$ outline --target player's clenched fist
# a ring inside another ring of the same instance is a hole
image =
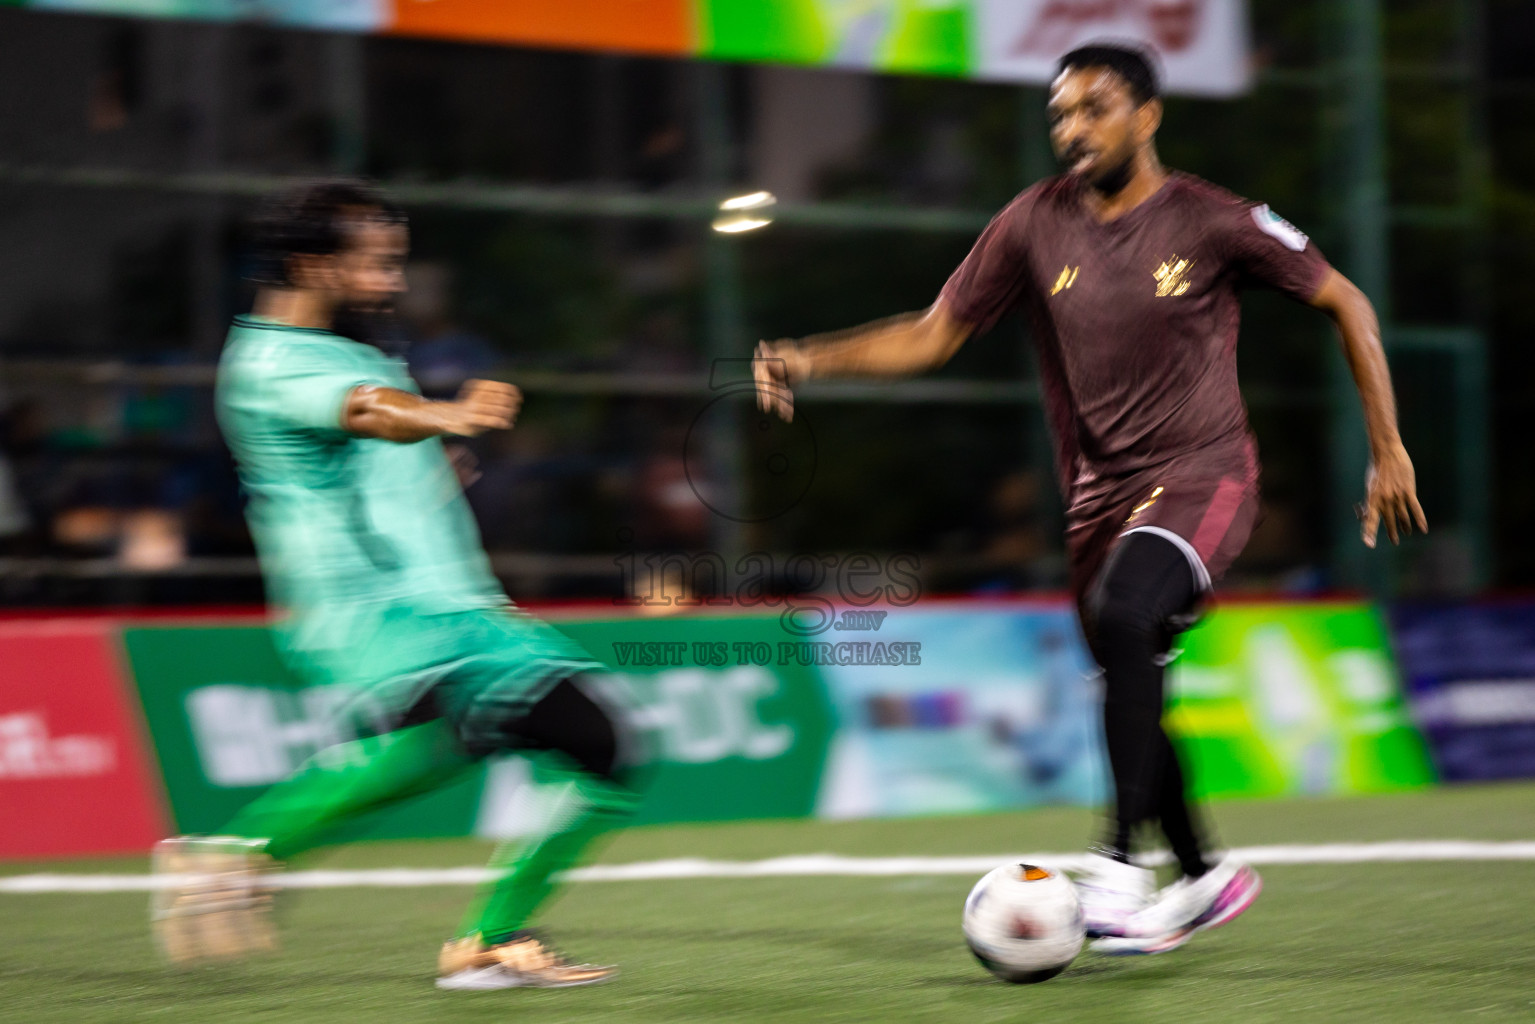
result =
[[[460,436],[473,437],[490,430],[511,428],[523,401],[520,389],[508,383],[486,380],[470,380],[463,385],[456,400],[447,404],[446,412],[450,427],[449,432]]]

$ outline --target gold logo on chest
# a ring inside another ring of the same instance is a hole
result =
[[[1064,267],[1057,279],[1050,293],[1052,296],[1062,291],[1070,288],[1076,279],[1079,267],[1072,267],[1068,265]]]
[[[1155,293],[1157,297],[1180,296],[1187,292],[1191,283],[1186,276],[1197,260],[1179,259],[1175,253],[1170,259],[1162,263],[1152,274],[1157,283]]]

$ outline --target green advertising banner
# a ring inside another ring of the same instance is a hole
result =
[[[726,615],[660,619],[633,618],[555,624],[613,670],[609,695],[627,706],[645,747],[660,765],[638,820],[652,822],[808,816],[814,812],[825,761],[835,727],[835,717],[819,671],[782,656],[781,644],[788,638],[776,615]]]
[[[806,816],[813,813],[835,719],[817,670],[780,657],[784,634],[775,615],[563,622],[557,625],[614,671],[602,679],[603,697],[627,710],[642,748],[658,766],[638,821],[653,822]],[[346,696],[338,687],[305,687],[282,663],[267,629],[260,626],[133,627],[123,632],[124,645],[155,745],[178,829],[188,832],[215,832],[244,804],[328,745],[348,739],[333,711]],[[345,835],[371,838],[479,834],[516,835],[535,825],[544,806],[522,760],[507,757],[445,789],[372,816]]]
[[[896,0],[878,4],[815,0],[706,0],[698,7],[700,51],[716,59],[821,64],[892,71],[961,76],[972,71],[972,0]]]
[[[338,731],[337,717],[330,713],[344,696],[334,688],[306,687],[282,664],[267,628],[260,626],[133,627],[123,631],[124,646],[158,756],[177,829],[190,833],[216,832],[241,807],[273,783],[290,776],[304,760],[322,748],[350,738]],[[476,773],[451,786],[370,816],[340,838],[464,835],[471,832],[478,812],[483,773]]]
[[[1263,604],[1226,605],[1179,641],[1184,650],[1173,665],[1168,720],[1193,768],[1195,790],[1205,796],[1256,796],[1387,791],[1424,785],[1435,781],[1428,754],[1403,701],[1384,623],[1375,608],[1361,604]]]

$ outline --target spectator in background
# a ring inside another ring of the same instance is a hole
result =
[[[653,310],[641,316],[627,340],[619,368],[630,374],[697,374],[703,361],[688,335],[686,327],[676,310],[666,308]]]
[[[694,551],[709,548],[711,539],[712,514],[698,492],[711,486],[708,481],[691,478],[683,453],[684,439],[674,430],[661,434],[656,445],[639,463],[634,484],[635,508],[635,540],[642,548],[658,551]]]
[[[400,299],[400,311],[409,329],[409,341],[404,354],[412,377],[427,397],[452,398],[466,380],[488,376],[501,360],[498,352],[485,337],[459,326],[451,313],[453,284],[451,267],[438,262],[415,262],[406,270],[410,288]],[[479,448],[459,439],[445,443],[444,448],[462,486],[466,490],[479,481],[486,471]],[[487,521],[483,515],[479,517],[483,529]]]
[[[412,263],[406,273],[411,288],[401,299],[401,312],[411,328],[412,339],[405,356],[411,373],[427,395],[454,394],[466,379],[484,376],[503,360],[493,345],[484,337],[459,325],[452,315],[453,272],[446,264],[431,262]]]
[[[30,519],[17,491],[14,474],[4,452],[0,450],[0,550],[7,548],[30,528]]]
[[[980,555],[983,566],[976,590],[981,592],[1026,590],[1059,585],[1064,573],[1063,561],[1051,541],[1046,527],[1040,478],[1034,470],[1024,469],[1002,474],[996,481],[988,497]]]
[[[9,401],[0,393],[0,551],[7,551],[29,530],[31,518],[21,498],[9,458],[11,427]]]

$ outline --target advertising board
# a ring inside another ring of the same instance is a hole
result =
[[[554,623],[608,666],[596,696],[621,710],[634,743],[654,768],[639,823],[767,818],[847,818],[1004,810],[1050,804],[1098,805],[1108,793],[1099,723],[1100,682],[1065,599],[920,603],[878,610],[803,603],[796,609],[559,617]],[[143,848],[167,831],[216,832],[239,808],[323,748],[349,738],[334,711],[344,696],[337,688],[307,687],[284,666],[263,624],[68,625],[14,623],[0,631],[0,660],[7,684],[0,697],[0,811],[29,827],[6,835],[0,854],[12,856]],[[1407,708],[1381,616],[1367,604],[1229,604],[1184,637],[1170,673],[1168,721],[1202,797],[1367,793],[1425,785],[1436,775]],[[376,813],[333,838],[524,834],[539,822],[549,803],[524,760],[497,758],[447,788]],[[1462,707],[1424,672],[1423,646],[1411,647],[1422,708]],[[142,747],[143,724],[153,741],[153,757]]]
[[[46,857],[143,851],[170,831],[156,764],[143,734],[136,700],[125,682],[117,657],[115,632],[108,624],[44,621],[0,625],[0,824],[0,858]]]
[[[1246,0],[518,0],[514,3],[479,0],[19,0],[26,7],[94,13],[223,21],[246,20],[305,28],[443,38],[469,42],[832,67],[880,72],[913,73],[1044,84],[1053,76],[1055,59],[1076,45],[1109,38],[1137,42],[1159,55],[1167,92],[1226,97],[1246,91],[1251,81]]]
[[[1373,606],[1323,602],[1311,604],[1248,603],[1225,606],[1179,640],[1184,649],[1173,665],[1168,720],[1194,770],[1196,792],[1210,796],[1260,796],[1378,792],[1426,785],[1435,778],[1426,750],[1405,706],[1383,619]]]

